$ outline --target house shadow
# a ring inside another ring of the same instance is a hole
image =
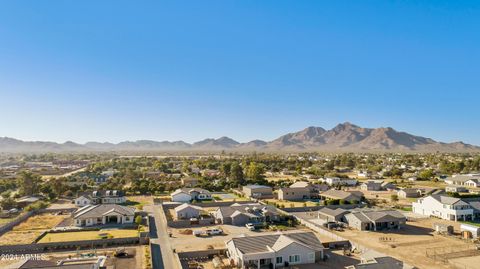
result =
[[[354,265],[356,265],[360,263],[359,259],[357,259],[353,256],[341,255],[341,251],[337,251],[333,252],[334,251],[326,249],[324,253],[326,257],[325,261],[321,261],[316,263],[314,268],[331,269],[343,269],[347,266]]]
[[[394,229],[380,230],[376,231],[377,233],[386,234],[411,235],[429,235],[433,236],[434,229],[430,228],[415,226],[411,225],[407,223],[407,224],[402,225],[400,229]]]

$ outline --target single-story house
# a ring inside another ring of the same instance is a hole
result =
[[[470,187],[479,187],[480,185],[480,175],[476,174],[467,174],[463,175],[454,175],[445,179],[445,183],[449,184],[450,185],[456,185]]]
[[[73,217],[74,221],[74,225],[79,227],[99,225],[112,224],[130,224],[134,222],[135,209],[130,207],[113,204],[101,204],[99,205],[88,205],[78,209],[74,212]]]
[[[361,231],[365,230],[369,230],[374,231],[386,229],[400,229],[400,227],[406,223],[406,217],[398,211],[394,210],[384,210],[372,211],[362,210],[360,211],[354,211],[345,215],[344,217],[347,224],[351,227]]]
[[[376,181],[370,180],[366,182],[365,182],[360,185],[360,189],[366,191],[381,191],[382,189],[382,185],[383,181]]]
[[[211,194],[209,191],[199,188],[183,188],[175,190],[170,196],[171,196],[171,201],[174,202],[189,202],[193,200],[210,200],[212,199]]]
[[[415,188],[405,188],[397,191],[397,196],[400,198],[405,198],[403,199],[410,198],[417,198],[421,196],[421,192],[419,189]]]
[[[178,220],[179,219],[183,219],[198,218],[203,210],[201,207],[195,206],[187,203],[183,203],[183,204],[174,208],[175,214]]]
[[[382,189],[387,190],[389,191],[394,190],[397,188],[396,185],[391,182],[385,181],[381,184],[382,188]]]
[[[361,201],[364,195],[360,192],[348,192],[340,190],[331,189],[320,193],[320,197],[326,200],[342,200],[347,201],[351,203],[357,203]]]
[[[463,186],[453,185],[449,185],[445,187],[445,190],[446,192],[455,193],[468,192],[468,190],[467,188]]]
[[[310,264],[323,260],[324,247],[313,232],[297,232],[295,233],[288,233],[265,235],[240,237],[236,237],[226,242],[227,254],[232,263],[239,268],[283,268],[291,265]]]
[[[324,220],[328,222],[343,222],[344,220],[344,216],[349,213],[349,211],[341,208],[331,209],[333,208],[324,207],[318,211],[318,218]]]
[[[331,186],[333,185],[350,186],[356,186],[358,181],[355,179],[345,178],[331,177],[327,177],[323,179],[324,182]]]
[[[230,206],[224,206],[220,207],[212,214],[218,224],[229,224],[238,226],[242,226],[248,223],[258,223],[279,221],[281,216],[275,207],[266,205],[256,204],[234,204]]]
[[[255,198],[272,198],[273,196],[273,191],[272,187],[263,185],[248,185],[243,187],[242,191],[246,197]]]

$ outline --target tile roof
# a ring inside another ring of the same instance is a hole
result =
[[[74,214],[74,218],[82,217],[85,218],[94,218],[107,214],[111,212],[116,212],[122,215],[134,215],[135,209],[130,207],[120,205],[116,204],[101,204],[99,205],[88,205],[78,209]]]
[[[335,217],[340,215],[348,213],[350,211],[341,208],[331,209],[333,208],[324,207],[318,211],[319,213],[324,215],[333,216]]]
[[[217,209],[221,214],[223,218],[228,217],[232,217],[236,211],[243,213],[248,213],[253,216],[262,215],[265,213],[273,213],[278,214],[278,212],[275,207],[269,205],[253,204],[244,204],[242,205],[222,206]],[[255,212],[250,212],[250,210],[252,210]],[[238,215],[238,213],[235,214]]]
[[[294,242],[298,243],[316,251],[320,251],[324,249],[322,244],[313,232],[299,232],[297,233],[291,233],[277,234],[256,236],[252,236],[232,238],[231,240],[234,244],[236,249],[244,254],[248,253],[267,252],[271,252],[271,249],[276,250],[276,251]]]
[[[395,210],[383,210],[379,211],[361,211],[349,213],[356,217],[363,222],[375,222],[379,221],[383,222],[392,221],[397,221],[401,220],[406,221],[406,217],[402,214],[399,212]]]

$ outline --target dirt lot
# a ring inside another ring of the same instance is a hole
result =
[[[68,216],[70,215],[55,215],[47,213],[43,214],[42,214],[31,217],[26,220],[13,228],[14,231],[22,231],[41,230],[45,230],[53,228],[66,218],[70,217]]]
[[[70,216],[64,215],[41,214],[29,218],[25,221],[14,227],[11,231],[6,233],[0,237],[0,244],[10,245],[15,244],[29,244],[33,242],[41,233],[45,231],[53,228]]]
[[[50,233],[46,234],[38,243],[62,242],[82,240],[91,240],[100,239],[100,234],[108,234],[110,238],[115,238],[134,237],[138,236],[138,230],[117,229],[119,230],[110,230],[90,231],[72,232]]]
[[[423,269],[434,269],[449,268],[441,262],[436,262],[432,259],[427,257],[427,252],[434,248],[464,248],[472,245],[472,244],[452,236],[447,237],[445,236],[434,234],[432,227],[433,223],[438,222],[453,224],[454,223],[435,219],[423,218],[410,221],[401,230],[392,232],[377,232],[359,231],[351,229],[347,229],[342,232],[336,232],[337,234],[360,244],[364,246],[378,251],[388,255],[392,256]],[[454,226],[458,231],[459,224],[455,222]]]
[[[307,207],[314,206],[320,205],[316,202],[310,201],[289,201],[274,199],[267,199],[264,201],[272,204],[274,203],[280,207],[291,208],[298,207],[302,207],[309,206]]]
[[[208,227],[210,228],[217,227],[222,229],[224,231],[224,235],[213,236],[205,237],[197,237],[193,235],[189,234],[182,234],[179,232],[186,229],[169,229],[172,233],[172,237],[170,240],[172,244],[172,248],[176,249],[176,251],[181,252],[199,250],[205,250],[211,247],[217,249],[221,248],[225,248],[225,242],[229,240],[234,237],[242,235],[248,235],[252,236],[269,234],[276,233],[274,232],[266,232],[250,231],[243,226],[223,225]],[[205,229],[207,228],[196,228],[192,230],[198,230]],[[294,230],[295,231],[300,231],[302,228]],[[306,229],[304,230],[311,231]]]
[[[67,209],[76,208],[75,204],[70,200],[64,199],[58,199],[56,202],[51,204],[48,208],[51,209]]]
[[[127,258],[117,258],[113,257],[114,250],[113,248],[107,249],[97,249],[96,252],[97,255],[104,255],[108,256],[106,264],[108,266],[115,266],[115,268],[130,269],[138,269],[143,268],[143,246],[138,247],[127,247],[126,250],[133,257]],[[70,257],[74,258],[80,255],[92,254],[92,251],[84,251],[76,252],[78,251],[70,252],[61,252],[45,254],[45,260],[56,261],[69,258]],[[20,262],[20,260],[0,260],[0,268],[5,268],[10,265]]]

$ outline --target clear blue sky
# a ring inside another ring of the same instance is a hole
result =
[[[3,1],[0,10],[0,135],[28,140],[77,141],[117,141],[142,139],[195,141],[208,137],[229,136],[242,142],[257,138],[267,140],[313,125],[330,128],[340,122],[349,121],[365,127],[391,126],[397,129],[447,142],[460,140],[480,145],[480,1],[185,1]]]

